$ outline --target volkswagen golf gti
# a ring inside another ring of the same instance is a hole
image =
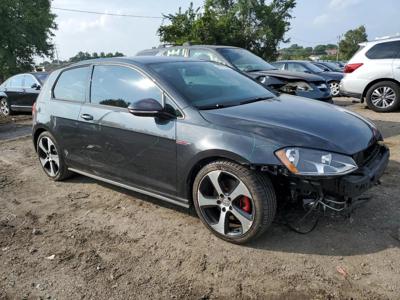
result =
[[[235,243],[245,243],[262,234],[274,219],[278,204],[285,204],[340,211],[350,206],[357,197],[378,182],[388,163],[389,153],[376,126],[360,116],[336,106],[289,95],[276,96],[255,80],[229,67],[211,62],[172,57],[143,57],[119,58],[85,61],[53,72],[43,87],[33,110],[33,141],[41,166],[50,179],[59,181],[77,173],[188,208],[193,204],[200,219],[209,230],[222,239]]]

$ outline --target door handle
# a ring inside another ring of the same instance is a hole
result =
[[[85,120],[90,121],[88,120],[93,120],[93,116],[89,114],[82,114],[80,117]]]

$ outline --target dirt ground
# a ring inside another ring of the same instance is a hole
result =
[[[274,224],[262,238],[246,246],[233,245],[218,239],[209,233],[194,214],[151,198],[107,185],[81,176],[76,176],[64,182],[52,182],[43,173],[37,160],[29,136],[0,142],[0,299],[214,299],[381,299],[400,299],[400,186],[399,182],[400,162],[400,113],[378,114],[348,100],[339,100],[338,103],[375,121],[382,131],[391,150],[391,161],[380,186],[375,187],[367,193],[373,199],[353,213],[350,218],[324,218],[312,233],[300,235],[279,224]]]

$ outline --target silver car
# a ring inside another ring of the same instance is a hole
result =
[[[345,77],[341,80],[340,87],[341,94],[358,98],[363,102],[365,101],[370,109],[379,112],[387,112],[394,111],[400,107],[400,36],[361,43],[358,51],[349,61],[344,69]]]

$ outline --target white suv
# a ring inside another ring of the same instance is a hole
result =
[[[344,69],[345,77],[341,80],[340,87],[341,94],[358,98],[363,102],[365,100],[369,108],[375,111],[382,112],[386,112],[393,111],[400,107],[400,37],[361,43],[358,51],[349,61]]]

